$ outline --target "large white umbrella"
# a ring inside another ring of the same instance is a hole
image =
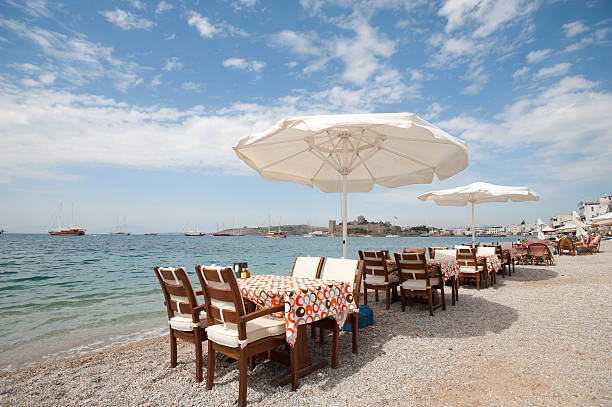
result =
[[[539,196],[528,187],[522,187],[502,186],[481,182],[477,182],[469,185],[450,189],[428,192],[417,197],[423,201],[432,200],[441,206],[465,206],[470,203],[472,207],[472,244],[475,244],[474,204],[493,202],[506,202],[510,200],[514,202],[529,201],[539,200]]]
[[[612,212],[611,212],[592,218],[592,225],[597,226],[612,226]]]
[[[343,257],[346,257],[347,219],[347,192],[369,192],[376,184],[391,188],[412,184],[432,183],[434,173],[441,181],[450,177],[468,167],[468,156],[466,144],[412,113],[391,113],[386,114],[361,114],[302,116],[284,118],[265,132],[242,138],[234,148],[238,156],[265,179],[271,181],[289,181],[311,186],[315,186],[328,193],[342,192]]]
[[[545,240],[545,235],[542,229],[543,229],[543,223],[541,219],[539,218],[537,221],[537,227],[538,233],[537,231],[537,236],[539,240]]]
[[[573,218],[573,222],[576,226],[576,236],[584,239],[588,237],[587,233],[585,229],[587,226],[582,220],[579,214],[575,211],[573,211],[572,214]]]

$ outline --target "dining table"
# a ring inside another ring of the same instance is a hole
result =
[[[441,260],[431,259],[427,259],[427,263],[429,271],[433,271],[436,269],[440,270],[443,280],[446,282],[450,280],[452,288],[452,304],[455,305],[455,301],[458,300],[458,288],[456,283],[459,273],[459,264],[454,260],[447,259]],[[388,259],[387,262],[387,266],[390,274],[398,275],[399,271],[396,262]],[[434,305],[437,304],[437,293],[434,297]],[[417,297],[416,301],[419,302],[421,299]]]
[[[493,254],[491,255],[487,255],[477,256],[478,263],[484,265],[488,273],[492,273],[491,276],[491,284],[494,285],[496,280],[496,273],[502,268],[502,264],[500,260],[497,255]],[[488,279],[488,278],[485,274],[485,278]]]
[[[269,307],[284,304],[284,312],[272,316],[284,319],[288,346],[294,347],[298,378],[306,375],[326,365],[328,361],[312,362],[308,348],[306,329],[307,324],[329,317],[333,318],[339,327],[343,326],[348,314],[358,311],[353,294],[353,287],[349,283],[330,280],[304,278],[276,275],[255,275],[248,278],[239,280],[238,282],[242,296],[259,308]],[[276,381],[280,386],[290,383],[290,374],[281,377]],[[276,358],[284,362],[289,361],[286,355],[277,354]]]

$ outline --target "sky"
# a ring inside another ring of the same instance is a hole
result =
[[[450,208],[416,200],[416,196],[427,191],[455,187],[478,181],[533,188],[542,198],[536,202],[479,205],[476,209],[477,225],[492,225],[531,222],[577,209],[577,202],[612,193],[612,2],[606,0],[566,1],[478,0],[264,1],[260,0],[160,1],[129,0],[84,2],[80,1],[0,0],[0,228],[13,232],[43,232],[54,223],[53,215],[62,202],[65,216],[93,233],[109,232],[122,223],[133,232],[214,231],[221,228],[284,223],[326,225],[329,219],[341,219],[341,197],[297,184],[264,181],[236,156],[232,148],[240,138],[265,130],[284,117],[305,114],[413,112],[468,143],[470,167],[447,180],[392,189],[377,186],[369,193],[348,194],[348,219],[362,215],[372,221],[457,227],[471,224],[469,207]]]

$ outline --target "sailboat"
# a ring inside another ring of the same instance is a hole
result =
[[[122,225],[118,225],[117,228],[118,229],[116,232],[112,232],[108,233],[111,235],[122,236],[128,236],[132,233],[124,231],[125,225],[125,217]]]
[[[269,223],[268,232],[262,236],[269,238],[286,238],[286,234],[282,232],[281,231],[280,226],[280,222],[279,220],[278,232],[272,231],[271,232],[270,225]]]
[[[61,202],[51,219],[57,219],[58,228],[53,230],[48,230],[48,233],[53,236],[60,235],[71,235],[75,236],[80,235],[85,235],[86,230],[78,226],[62,227],[63,221],[63,205]],[[74,204],[72,207],[72,224],[74,224]],[[56,222],[53,220],[49,223]]]
[[[313,233],[312,226],[310,232],[307,233],[302,236],[305,238],[311,238],[313,237]],[[308,224],[310,224],[310,218],[308,221]]]

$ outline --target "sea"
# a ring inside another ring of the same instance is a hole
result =
[[[6,371],[43,362],[84,354],[163,335],[168,332],[167,316],[159,283],[153,271],[154,266],[185,267],[191,277],[195,287],[200,287],[193,268],[197,265],[232,265],[236,262],[247,262],[252,274],[290,275],[295,256],[341,257],[341,237],[313,237],[289,236],[283,239],[270,239],[259,236],[214,236],[188,237],[181,235],[140,235],[118,236],[108,235],[54,236],[39,234],[4,234],[0,235],[0,363],[0,370]],[[470,237],[348,237],[348,258],[358,258],[358,249],[400,252],[404,248],[418,248],[448,246],[471,241]],[[517,238],[482,237],[476,241],[503,241]]]

